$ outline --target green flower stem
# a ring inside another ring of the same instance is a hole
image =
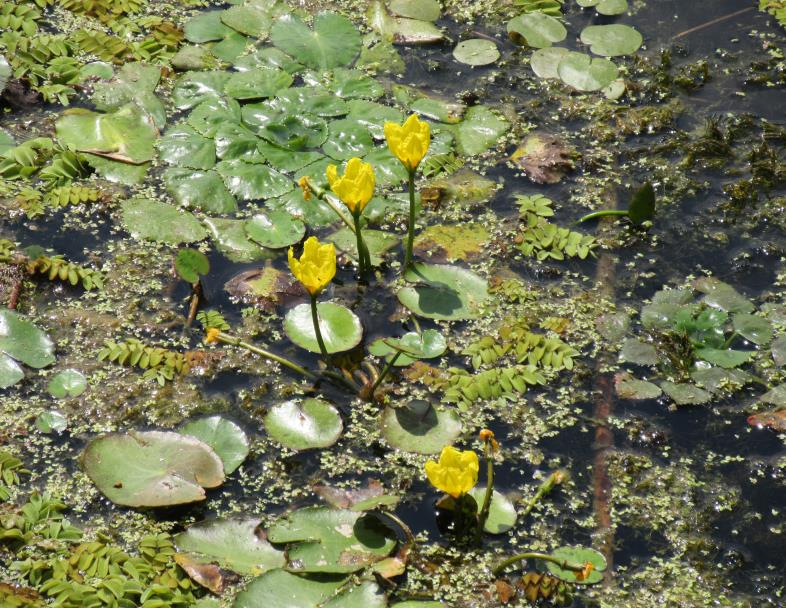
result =
[[[339,204],[329,193],[328,190],[322,188],[312,183],[309,179],[308,186],[314,196],[328,205],[346,225],[351,230],[355,233],[355,227],[351,219],[347,217],[343,211],[343,204]],[[299,183],[295,182],[298,187],[299,187]]]
[[[522,518],[527,517],[541,499],[549,493],[566,478],[566,473],[560,470],[554,472],[542,483],[533,497],[528,503],[521,514]]]
[[[606,217],[620,217],[629,215],[629,210],[624,210],[609,209],[605,210],[601,210],[585,215],[575,222],[580,223],[591,220]]]
[[[397,515],[387,510],[382,510],[377,512],[394,522],[401,530],[403,532],[406,539],[406,546],[401,552],[408,553],[411,548],[415,546],[416,542],[414,535],[408,525],[403,522]]]
[[[242,348],[268,359],[272,360],[301,374],[310,379],[314,379],[315,375],[310,371],[287,359],[244,341],[234,336],[221,332],[216,337],[217,340],[223,343]]]
[[[415,169],[410,169],[409,174],[408,183],[410,204],[409,207],[409,214],[408,233],[404,266],[405,271],[411,267],[413,260],[413,255],[414,233],[416,217],[415,198]]]
[[[323,358],[327,363],[329,356],[320,330],[317,306],[317,296],[312,294],[311,297],[311,305],[312,319],[318,344]]]
[[[493,456],[492,439],[485,440],[484,453],[486,461],[487,477],[487,485],[482,506],[479,513],[476,537],[477,542],[480,541],[485,525],[489,515],[491,502],[493,494],[494,478]]]
[[[372,386],[370,393],[372,399],[375,391],[389,373],[396,361],[402,353],[401,351],[397,351],[386,364],[382,371],[377,378]]]
[[[355,230],[357,251],[358,259],[359,275],[362,280],[366,280],[370,269],[370,261],[367,248],[363,239],[361,230],[360,217],[360,212],[358,209],[353,215]]]
[[[724,343],[722,349],[723,350],[729,349],[733,343],[739,335],[735,330],[730,336]]]
[[[499,576],[505,568],[517,562],[529,559],[537,559],[553,563],[557,565],[564,570],[569,570],[575,572],[581,572],[585,569],[585,564],[572,563],[567,560],[560,559],[548,554],[533,552],[527,552],[518,554],[506,559],[495,567],[492,572],[494,576]]]

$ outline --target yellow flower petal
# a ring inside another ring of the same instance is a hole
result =
[[[415,170],[427,153],[430,143],[430,128],[427,122],[419,120],[416,114],[412,114],[402,125],[391,122],[384,123],[384,133],[390,150],[404,165],[410,172]]]
[[[329,165],[326,170],[326,175],[331,188],[334,192],[350,210],[353,214],[357,212],[362,213],[373,195],[375,184],[374,167],[358,158],[353,158],[348,161],[344,175],[340,176],[336,165]]]
[[[477,454],[471,450],[465,451],[460,451],[451,446],[446,446],[441,452],[439,462],[428,461],[425,466],[426,475],[430,483],[436,488],[449,494],[455,498],[465,494],[477,484],[479,468],[479,462]]]
[[[313,295],[318,294],[328,285],[335,275],[336,271],[336,259],[335,248],[332,243],[321,244],[317,238],[312,236],[304,244],[303,253],[300,259],[296,258],[291,247],[288,252],[288,259],[290,268],[293,274],[306,288]]]

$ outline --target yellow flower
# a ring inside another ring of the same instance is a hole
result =
[[[332,164],[327,167],[326,173],[328,181],[332,190],[350,210],[353,214],[357,212],[361,214],[373,195],[375,184],[375,177],[372,165],[364,162],[358,158],[353,158],[348,161],[343,177],[338,175],[338,168]]]
[[[205,340],[206,344],[218,343],[218,337],[221,332],[219,328],[212,327],[207,330]]]
[[[290,247],[288,254],[289,265],[293,274],[306,288],[313,295],[317,295],[330,283],[336,272],[336,257],[335,248],[332,243],[322,244],[317,238],[312,236],[305,241],[303,253],[300,259],[295,258],[293,249]]]
[[[427,153],[430,142],[430,126],[424,121],[420,120],[414,113],[401,125],[388,121],[384,125],[384,133],[391,152],[401,161],[408,170],[414,171]]]
[[[451,446],[446,446],[441,452],[439,462],[428,461],[425,466],[425,471],[429,481],[435,487],[456,498],[466,493],[476,485],[478,479],[479,463],[477,454],[471,450],[465,451],[460,451]]]
[[[303,192],[303,197],[305,201],[309,201],[312,197],[312,190],[311,185],[307,176],[302,176],[297,182],[299,186]]]

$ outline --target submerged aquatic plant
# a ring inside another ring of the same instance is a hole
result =
[[[431,136],[429,124],[419,119],[416,114],[412,114],[403,124],[388,122],[384,123],[384,133],[390,150],[408,171],[409,211],[408,234],[405,255],[404,269],[408,269],[412,264],[413,258],[414,231],[416,219],[415,194],[415,179],[417,168],[427,153],[431,142]]]

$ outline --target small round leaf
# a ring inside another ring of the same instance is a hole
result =
[[[363,334],[363,329],[359,318],[350,310],[342,305],[327,303],[319,303],[317,307],[320,330],[328,353],[335,353],[350,350],[359,344]],[[300,304],[288,312],[284,321],[284,329],[288,337],[297,345],[311,352],[321,353],[315,332],[310,304]]]
[[[435,454],[440,452],[444,446],[452,444],[461,433],[462,425],[458,415],[452,410],[434,408],[429,402],[417,400],[395,408],[391,407],[386,407],[381,416],[381,428],[383,436],[392,446],[405,451],[423,454]]]
[[[465,64],[475,66],[483,66],[493,63],[499,59],[500,55],[496,43],[490,40],[482,39],[471,39],[460,42],[454,49],[453,54],[454,58],[458,61]]]
[[[80,395],[87,389],[87,381],[84,375],[80,372],[74,369],[67,369],[55,375],[49,382],[47,386],[48,392],[56,398],[60,399],[68,397],[75,397]]]
[[[316,399],[308,399],[303,402],[289,401],[277,404],[271,407],[265,417],[265,426],[268,433],[281,444],[291,449],[298,450],[329,447],[338,440],[343,430],[343,424],[339,413],[335,407],[324,401]]]
[[[301,220],[293,217],[288,211],[281,209],[260,212],[245,223],[245,229],[249,238],[267,248],[280,248],[295,244],[303,238],[306,229],[304,224]]]

